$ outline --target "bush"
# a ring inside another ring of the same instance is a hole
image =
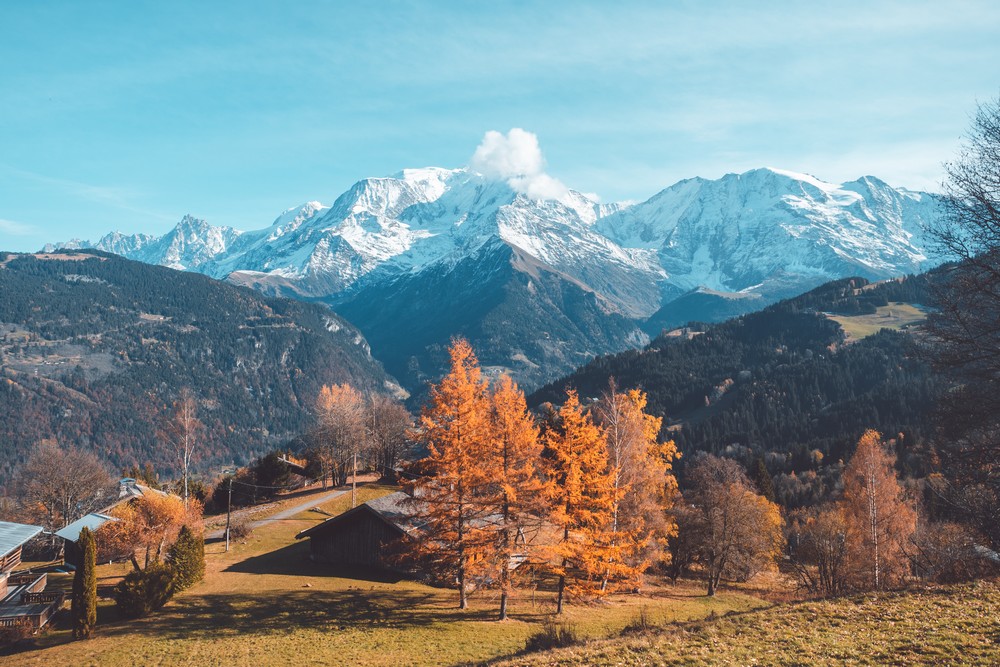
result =
[[[171,598],[175,590],[175,570],[169,565],[156,563],[149,565],[146,569],[131,572],[116,586],[115,597],[117,608],[122,615],[129,618],[143,617],[160,608]]]
[[[245,516],[233,516],[230,523],[230,535],[231,539],[244,539],[250,536],[253,531],[253,523],[251,519]]]
[[[542,630],[528,637],[525,647],[525,652],[534,652],[570,646],[578,644],[580,640],[573,626],[568,624],[559,624],[548,620],[544,625]]]
[[[10,646],[30,637],[34,634],[35,630],[31,621],[26,618],[20,618],[11,625],[0,627],[0,646]]]
[[[90,637],[96,624],[97,611],[96,547],[94,537],[88,528],[84,527],[81,531],[77,543],[83,554],[74,577],[72,592],[72,611],[73,635],[75,639],[84,639]]]
[[[168,561],[172,567],[175,575],[174,582],[176,591],[185,590],[203,579],[205,571],[204,544],[204,537],[184,525],[181,530],[177,540],[168,552]]]

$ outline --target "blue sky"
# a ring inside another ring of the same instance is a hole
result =
[[[359,178],[391,174],[405,167],[466,165],[486,132],[520,127],[537,134],[550,174],[574,189],[599,194],[603,200],[644,199],[679,179],[775,166],[838,182],[873,173],[895,185],[932,190],[941,180],[941,163],[953,156],[976,103],[1000,95],[1000,2],[712,3],[698,2],[190,2],[5,2],[0,15],[0,249],[35,250],[46,241],[98,237],[111,229],[164,233],[186,213],[243,229],[266,227],[283,209],[314,198],[327,204]]]

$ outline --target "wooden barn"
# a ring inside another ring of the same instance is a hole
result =
[[[394,543],[414,533],[419,527],[414,517],[412,499],[406,493],[397,492],[367,502],[296,535],[296,539],[309,538],[311,558],[316,561],[346,566],[357,566],[388,569],[395,569],[386,561]]]

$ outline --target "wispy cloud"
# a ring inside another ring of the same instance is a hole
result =
[[[0,218],[0,232],[16,236],[29,236],[35,234],[38,230],[34,226],[24,223]]]
[[[161,220],[173,220],[173,216],[143,207],[134,202],[141,194],[127,188],[112,186],[91,184],[75,180],[49,176],[17,168],[10,165],[0,164],[0,172],[43,186],[57,192],[86,201],[112,207],[121,210]]]
[[[513,128],[505,135],[497,131],[488,131],[477,148],[470,162],[471,168],[489,178],[504,180],[516,191],[536,199],[559,199],[567,193],[567,187],[558,180],[544,172],[545,160],[535,134],[519,128]]]

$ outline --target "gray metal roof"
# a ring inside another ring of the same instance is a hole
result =
[[[43,531],[42,527],[31,525],[0,521],[0,557],[6,556]]]
[[[81,518],[73,522],[55,533],[55,535],[71,542],[76,542],[82,529],[86,526],[91,532],[95,531],[109,521],[118,521],[118,519],[107,515],[95,512],[88,514]]]

